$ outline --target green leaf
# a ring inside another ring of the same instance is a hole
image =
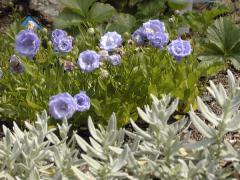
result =
[[[86,15],[90,7],[96,0],[60,0],[61,4],[62,2],[64,6],[71,9],[76,11],[76,9],[78,13],[82,15]]]
[[[103,116],[103,114],[101,106],[101,102],[99,100],[95,99],[91,99],[91,104],[94,108],[95,113],[100,116]]]
[[[75,13],[69,9],[65,8],[58,16],[58,17],[55,18],[54,25],[57,28],[66,28],[70,26],[75,26],[79,25],[79,24],[84,22],[84,20],[82,16],[76,13]]]
[[[112,17],[112,16],[115,12],[115,8],[113,7],[109,4],[107,4],[96,2],[91,8],[89,14],[90,12],[90,16],[92,20],[98,23],[103,22],[107,20]]]
[[[189,3],[189,1],[187,0],[168,0],[168,3],[169,7],[175,10],[180,10],[185,8]]]
[[[227,61],[231,61],[235,68],[240,69],[240,28],[235,25],[234,23],[227,19],[223,18],[218,18],[220,19],[215,20],[214,24],[207,29],[207,38],[209,41],[205,48],[204,52],[199,56],[199,59],[203,61],[216,62],[220,61],[224,61],[226,63]]]
[[[105,91],[107,90],[107,86],[106,85],[102,79],[98,78],[98,83],[102,90]]]
[[[135,26],[136,20],[134,16],[128,14],[120,13],[116,15],[113,20],[113,23],[109,24],[107,28],[108,31],[117,31],[118,33],[131,32],[132,28]]]
[[[31,108],[37,110],[42,110],[42,107],[41,106],[37,104],[32,101],[31,100],[29,96],[26,97],[27,105]]]

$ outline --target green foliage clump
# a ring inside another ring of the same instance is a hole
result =
[[[217,62],[226,63],[230,62],[236,69],[240,69],[240,28],[232,22],[229,20],[225,18],[218,18],[207,30],[207,35],[208,41],[206,45],[205,44],[204,52],[200,55],[199,59],[201,60],[205,63],[209,63],[211,64]]]
[[[119,33],[130,32],[134,26],[136,21],[135,17],[129,14],[121,13],[117,13],[116,9],[108,3],[96,2],[96,0],[61,0],[60,2],[64,5],[64,9],[55,20],[54,24],[56,28],[66,28],[70,29],[76,27],[82,27],[86,28],[93,27],[98,27],[98,30],[103,31],[111,31],[113,28],[119,32]]]
[[[104,124],[107,120],[105,118],[110,116],[112,112],[115,112],[118,120],[118,125],[124,125],[128,123],[130,115],[135,121],[139,118],[136,112],[136,108],[150,102],[150,97],[146,94],[153,94],[159,97],[163,94],[170,93],[175,97],[179,98],[180,102],[178,108],[178,114],[186,113],[189,109],[191,103],[195,105],[195,99],[199,93],[198,86],[198,79],[210,69],[208,68],[200,67],[195,52],[190,56],[178,62],[165,50],[162,51],[148,46],[138,47],[133,44],[125,42],[125,46],[121,47],[118,51],[123,54],[120,66],[112,66],[110,63],[104,62],[99,69],[91,73],[83,73],[77,66],[77,61],[79,53],[87,49],[92,49],[99,50],[97,45],[100,34],[96,32],[92,33],[82,30],[80,35],[75,37],[73,51],[64,56],[53,52],[51,42],[49,38],[50,34],[41,30],[37,32],[42,42],[39,52],[33,60],[21,57],[21,60],[25,66],[25,72],[22,74],[15,74],[10,71],[8,59],[14,54],[14,37],[19,28],[16,26],[12,26],[12,30],[7,32],[1,39],[3,46],[0,53],[3,60],[1,63],[2,70],[4,74],[0,82],[0,87],[2,92],[0,96],[0,112],[1,118],[14,120],[20,123],[27,119],[34,119],[35,113],[48,108],[49,97],[66,91],[72,95],[79,93],[80,90],[86,91],[91,100],[91,107],[89,111],[82,113],[76,113],[73,118],[73,126],[80,126],[87,123],[84,121],[79,121],[90,115],[95,119]],[[65,72],[63,67],[66,60],[71,62],[75,65],[72,72]]]
[[[66,120],[59,124],[56,129],[48,129],[48,120],[47,113],[43,112],[41,116],[37,116],[37,121],[32,125],[27,122],[25,124],[27,130],[23,131],[14,123],[13,133],[3,125],[4,136],[0,143],[0,178],[11,179],[77,179],[81,180],[108,179],[130,179],[134,180],[153,179],[181,179],[185,180],[192,179],[237,179],[237,176],[240,172],[240,155],[224,137],[228,132],[240,132],[239,110],[240,104],[240,92],[239,83],[234,77],[230,71],[228,71],[229,88],[226,92],[221,83],[217,86],[211,82],[208,89],[211,94],[216,100],[223,112],[219,115],[214,114],[198,97],[198,106],[204,119],[203,121],[192,109],[189,113],[191,119],[185,118],[172,124],[168,123],[177,107],[178,103],[178,99],[173,100],[169,95],[164,95],[161,100],[152,95],[153,101],[152,106],[145,106],[144,110],[138,108],[138,112],[143,121],[148,124],[148,128],[144,131],[131,119],[131,123],[134,130],[130,131],[123,129],[118,129],[116,117],[114,113],[109,120],[107,127],[100,125],[96,129],[91,118],[87,119],[90,133],[89,143],[74,131],[69,137],[70,126]],[[200,141],[189,142],[185,134],[191,122],[203,137]],[[223,167],[220,161],[225,161],[228,165]],[[57,129],[59,135],[54,134]],[[125,141],[127,136],[129,141]],[[204,120],[208,121],[208,125]]]

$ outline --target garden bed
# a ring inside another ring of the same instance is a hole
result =
[[[16,176],[20,179],[78,179],[82,180],[103,179],[115,180],[128,179],[215,179],[240,178],[240,123],[239,119],[240,93],[240,57],[240,28],[238,24],[239,4],[223,1],[202,2],[198,11],[192,10],[192,4],[184,0],[145,1],[139,0],[126,2],[121,0],[116,2],[105,0],[71,0],[67,1],[63,0],[59,4],[62,11],[50,24],[39,11],[29,9],[29,1],[12,3],[3,1],[0,7],[0,19],[2,36],[0,36],[0,55],[3,60],[0,63],[0,139],[0,178],[12,179]]]

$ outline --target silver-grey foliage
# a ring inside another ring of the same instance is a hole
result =
[[[224,139],[225,135],[230,132],[240,132],[240,114],[239,110],[240,102],[240,90],[239,83],[234,77],[232,73],[228,71],[229,90],[226,90],[221,83],[217,86],[212,81],[207,89],[222,109],[222,113],[218,116],[210,110],[200,97],[197,98],[199,111],[201,112],[201,117],[195,113],[193,109],[188,113],[190,118],[184,117],[180,120],[172,124],[168,123],[176,109],[178,105],[178,99],[174,100],[168,95],[163,96],[160,100],[152,95],[153,102],[151,106],[145,106],[144,110],[137,108],[139,115],[144,122],[148,124],[148,129],[142,129],[131,119],[131,124],[134,131],[130,131],[117,128],[117,122],[115,114],[112,115],[106,128],[100,125],[96,128],[91,118],[88,119],[88,125],[91,136],[89,139],[89,143],[75,132],[69,137],[70,126],[66,119],[59,123],[56,129],[49,129],[47,113],[43,112],[41,116],[37,116],[37,120],[34,125],[25,122],[26,130],[22,131],[14,122],[13,132],[3,125],[4,137],[0,142],[0,179],[27,179],[31,180],[46,179],[113,180],[131,179],[136,180],[155,178],[177,180],[181,179],[186,180],[191,179],[195,180],[206,179],[214,180],[221,179],[237,179],[237,174],[240,174],[240,154],[238,150],[233,148],[231,144]],[[203,137],[200,141],[190,142],[185,137],[191,122]],[[58,137],[54,131],[58,131]]]

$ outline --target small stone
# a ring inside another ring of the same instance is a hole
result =
[[[49,21],[53,21],[54,18],[60,13],[63,8],[62,4],[57,0],[30,0],[29,7],[34,10],[39,12]]]

